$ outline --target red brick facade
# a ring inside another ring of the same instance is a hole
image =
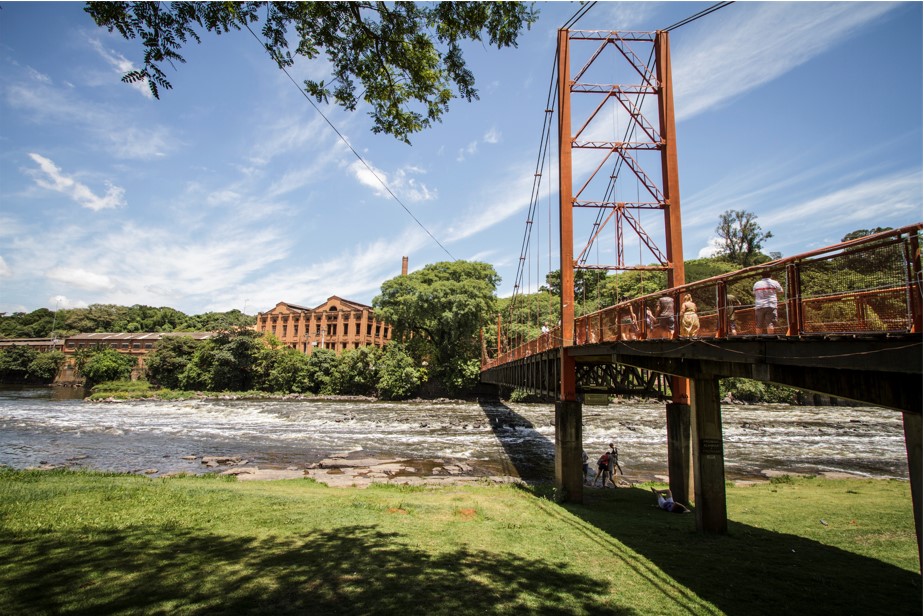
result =
[[[314,309],[280,301],[271,311],[258,313],[255,328],[260,333],[270,332],[285,344],[303,353],[310,354],[316,348],[324,348],[335,351],[339,355],[342,351],[371,345],[381,347],[391,340],[392,328],[386,323],[375,318],[372,307],[333,296]]]

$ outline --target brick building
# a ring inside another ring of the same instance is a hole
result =
[[[132,376],[135,378],[144,371],[144,356],[155,348],[158,341],[167,336],[187,336],[200,340],[207,339],[214,335],[210,332],[182,332],[164,333],[139,332],[135,333],[84,333],[67,336],[60,347],[66,357],[65,361],[60,370],[56,381],[63,382],[70,382],[76,380],[76,351],[83,349],[101,349],[110,348],[137,358],[137,364]]]
[[[376,319],[372,307],[333,296],[324,303],[314,308],[283,302],[278,303],[271,311],[258,313],[255,328],[260,333],[271,333],[288,346],[309,355],[316,348],[324,348],[335,351],[339,355],[342,351],[371,345],[381,347],[391,340],[392,328],[386,323]]]

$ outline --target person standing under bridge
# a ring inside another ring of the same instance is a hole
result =
[[[777,293],[783,293],[783,289],[779,283],[772,279],[772,274],[768,272],[754,284],[753,289],[755,300],[756,334],[773,334],[778,316],[777,312],[778,302]]]

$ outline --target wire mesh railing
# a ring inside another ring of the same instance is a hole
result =
[[[833,334],[886,334],[922,332],[921,240],[922,223],[876,234],[626,301],[574,319],[574,345],[588,345],[620,341],[689,338],[726,338],[734,336],[763,335],[807,336]],[[535,338],[490,358],[486,349],[481,363],[483,370],[560,347],[563,334],[559,326]]]

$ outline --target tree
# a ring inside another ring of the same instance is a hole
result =
[[[184,389],[201,389],[211,391],[246,391],[252,388],[254,377],[254,364],[262,346],[257,332],[244,328],[219,332],[199,347],[179,377],[179,384]]]
[[[402,344],[391,342],[386,348],[379,361],[377,386],[380,397],[387,400],[396,400],[409,398],[417,389],[421,382],[420,371],[416,369],[413,358],[408,354]]]
[[[720,217],[720,222],[716,228],[716,232],[721,243],[719,251],[719,255],[734,263],[746,267],[769,260],[760,250],[766,240],[773,237],[771,232],[764,233],[756,221],[757,216],[744,210],[727,210]]]
[[[146,357],[145,362],[147,377],[151,382],[162,387],[174,389],[180,387],[180,376],[194,356],[197,349],[204,343],[187,335],[163,336],[152,352]]]
[[[519,33],[536,21],[537,13],[522,2],[440,2],[433,5],[413,2],[358,2],[173,2],[168,4],[149,2],[91,2],[84,9],[99,26],[118,31],[125,39],[140,39],[144,50],[143,68],[126,73],[122,80],[128,83],[147,82],[153,95],[159,98],[160,90],[172,88],[160,64],[186,62],[178,50],[191,39],[201,43],[199,30],[220,34],[260,24],[264,47],[281,69],[295,64],[287,36],[290,26],[298,35],[295,55],[312,60],[324,54],[332,66],[332,81],[305,80],[304,90],[319,102],[326,102],[332,97],[337,104],[353,112],[361,98],[372,107],[373,132],[384,132],[408,143],[408,136],[438,122],[453,98],[478,99],[473,77],[463,58],[461,43],[466,40],[482,42],[484,36],[496,48],[516,46]]]
[[[33,361],[29,364],[29,375],[44,382],[49,383],[53,381],[57,374],[59,369],[65,360],[65,354],[60,351],[54,350],[51,351],[39,353]]]
[[[89,357],[79,369],[85,378],[85,386],[89,387],[106,381],[125,380],[130,378],[132,370],[136,364],[135,357],[118,352],[114,349],[108,348],[92,352]]]
[[[12,381],[22,381],[28,378],[30,365],[38,357],[38,352],[31,347],[23,345],[14,345],[0,350],[0,379]]]
[[[291,347],[271,344],[261,349],[255,364],[255,387],[263,391],[291,393],[302,393],[309,390],[309,358]]]
[[[437,375],[458,360],[477,359],[480,355],[480,331],[495,315],[495,294],[499,277],[491,265],[479,262],[456,261],[434,263],[406,276],[399,276],[383,283],[380,295],[373,299],[376,316],[392,324],[398,341],[406,341],[419,360],[430,359]]]

